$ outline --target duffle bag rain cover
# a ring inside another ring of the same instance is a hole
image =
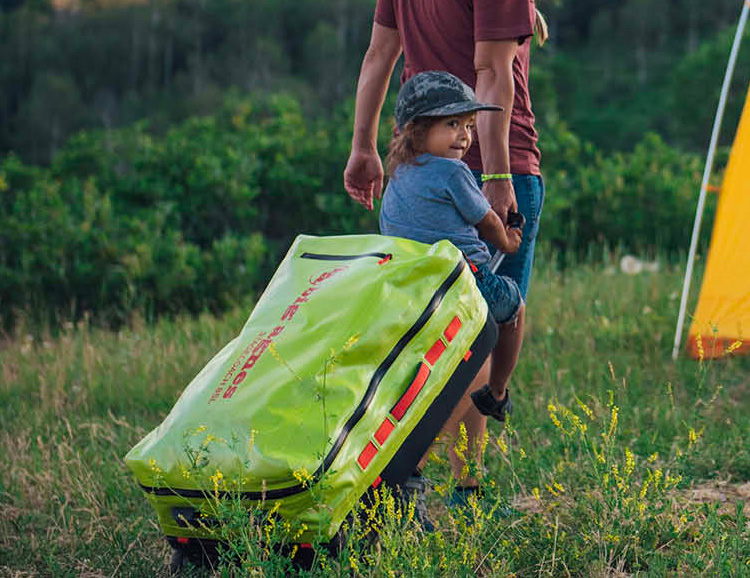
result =
[[[298,236],[237,337],[221,349],[188,385],[167,417],[124,457],[157,513],[162,530],[167,536],[207,538],[206,526],[186,524],[173,514],[185,506],[200,507],[207,496],[233,496],[274,509],[281,518],[300,520],[307,528],[300,542],[333,536],[362,495],[374,484],[459,365],[469,357],[471,346],[486,324],[487,306],[460,251],[446,240],[432,245],[377,235],[331,237]]]

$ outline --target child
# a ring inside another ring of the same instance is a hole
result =
[[[395,111],[398,133],[392,140],[386,163],[387,172],[391,177],[385,192],[380,215],[381,234],[407,238],[431,244],[446,238],[462,251],[472,264],[478,287],[488,304],[491,313],[499,325],[515,323],[525,307],[517,284],[511,278],[494,275],[487,265],[491,254],[480,236],[505,253],[517,252],[522,238],[521,229],[504,225],[481,192],[469,168],[461,159],[470,146],[477,111],[502,111],[501,107],[477,102],[474,92],[458,78],[446,72],[432,71],[415,75],[403,85],[398,95]],[[506,385],[520,348],[499,341],[492,353],[490,383],[472,394],[472,400],[481,413],[503,422],[512,408]],[[509,350],[516,355],[510,364],[502,362]],[[505,175],[491,175],[491,177],[510,178]]]

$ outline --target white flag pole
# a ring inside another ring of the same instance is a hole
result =
[[[737,28],[726,71],[714,123],[701,186],[692,235],[679,312],[672,353],[672,359],[676,360],[680,346],[688,294],[690,288],[695,256],[705,202],[708,183],[711,174],[716,146],[726,103],[727,96],[733,73],[737,55],[750,8],[750,0],[745,0],[744,5]]]

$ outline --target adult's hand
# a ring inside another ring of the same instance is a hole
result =
[[[381,199],[384,175],[382,163],[380,158],[376,151],[366,151],[352,150],[344,172],[344,186],[350,197],[370,210],[373,210],[373,198]]]
[[[509,210],[517,211],[517,205],[515,193],[511,179],[506,180],[491,180],[486,182],[483,187],[483,192],[493,209],[501,219],[504,224],[507,222],[507,214]]]

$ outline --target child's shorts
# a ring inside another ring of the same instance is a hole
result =
[[[499,276],[492,273],[486,264],[476,266],[478,270],[474,272],[478,287],[488,304],[489,310],[498,324],[507,324],[516,320],[523,301],[518,285],[513,279],[505,276]]]

